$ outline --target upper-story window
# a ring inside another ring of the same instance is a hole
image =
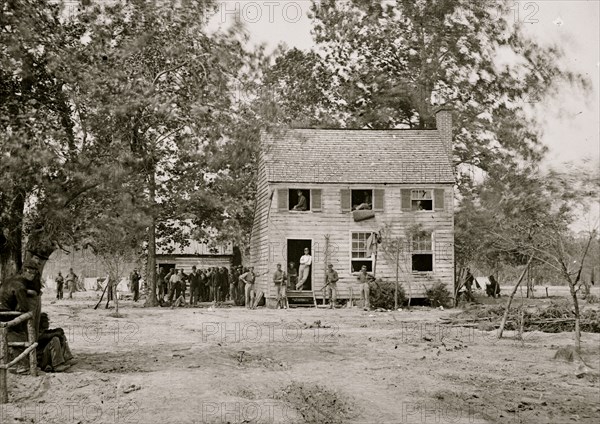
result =
[[[319,212],[322,210],[321,189],[292,188],[292,189],[283,188],[277,190],[277,208],[279,212],[289,211],[302,212]]]
[[[433,205],[432,190],[426,189],[412,189],[411,192],[411,210],[433,210]]]
[[[340,192],[340,201],[341,209],[343,213],[360,210],[371,210],[375,212],[383,212],[384,208],[384,201],[385,189],[342,189]]]
[[[296,189],[290,189],[288,195],[288,209],[296,211],[310,211],[311,201],[310,190]]]
[[[401,189],[401,209],[406,212],[411,211],[434,211],[443,212],[445,209],[445,190],[441,188],[430,189],[426,188],[409,188],[405,189]]]
[[[352,210],[372,210],[373,206],[373,190],[366,190],[360,189],[362,190],[351,190],[351,198]]]

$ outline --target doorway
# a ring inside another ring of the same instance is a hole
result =
[[[175,268],[176,266],[176,264],[174,263],[170,264],[166,263],[162,263],[158,265],[159,267],[159,273],[166,275],[170,270]]]
[[[287,239],[287,256],[288,268],[290,262],[294,262],[296,270],[299,269],[300,260],[301,256],[303,256],[305,248],[308,248],[311,255],[312,255],[312,239]],[[312,269],[314,265],[314,262],[310,267],[308,278],[300,290],[312,290]]]

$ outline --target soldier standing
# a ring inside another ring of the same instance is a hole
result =
[[[56,292],[57,290],[56,298],[59,299],[63,299],[63,294],[64,288],[63,290],[64,284],[64,278],[61,273],[60,271],[59,271],[55,281],[56,281]]]

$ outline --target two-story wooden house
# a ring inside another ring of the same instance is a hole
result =
[[[400,262],[400,280],[406,291],[410,285],[412,297],[423,297],[426,287],[441,281],[452,291],[454,268],[453,189],[455,180],[450,160],[452,145],[452,119],[450,109],[440,109],[436,114],[437,130],[382,130],[292,129],[276,135],[264,133],[258,167],[257,205],[250,243],[250,260],[257,274],[257,289],[264,292],[269,306],[276,293],[271,278],[278,262],[286,269],[290,261],[297,266],[305,248],[309,248],[313,259],[310,276],[303,288],[314,291],[320,298],[326,264],[330,262],[339,273],[338,298],[347,298],[351,287],[358,293],[357,271],[364,265],[379,278],[396,281],[396,262],[383,253],[383,246],[372,244],[372,234],[383,232],[405,241]]]

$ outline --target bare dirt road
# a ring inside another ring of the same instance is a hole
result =
[[[44,295],[44,310],[50,314],[51,327],[63,327],[79,362],[63,374],[42,373],[37,377],[9,375],[10,404],[0,406],[0,423],[394,423],[549,423],[600,422],[600,385],[597,377],[576,377],[580,364],[553,360],[556,348],[572,344],[573,333],[552,334],[528,333],[522,342],[511,337],[497,341],[494,332],[442,325],[440,320],[459,311],[416,308],[412,311],[368,312],[357,309],[248,310],[241,308],[144,308],[128,300],[120,303],[123,318],[109,317],[114,310],[94,309],[96,292],[77,293],[77,299],[53,302],[51,290]],[[596,370],[600,369],[600,334],[583,334],[585,362]]]

